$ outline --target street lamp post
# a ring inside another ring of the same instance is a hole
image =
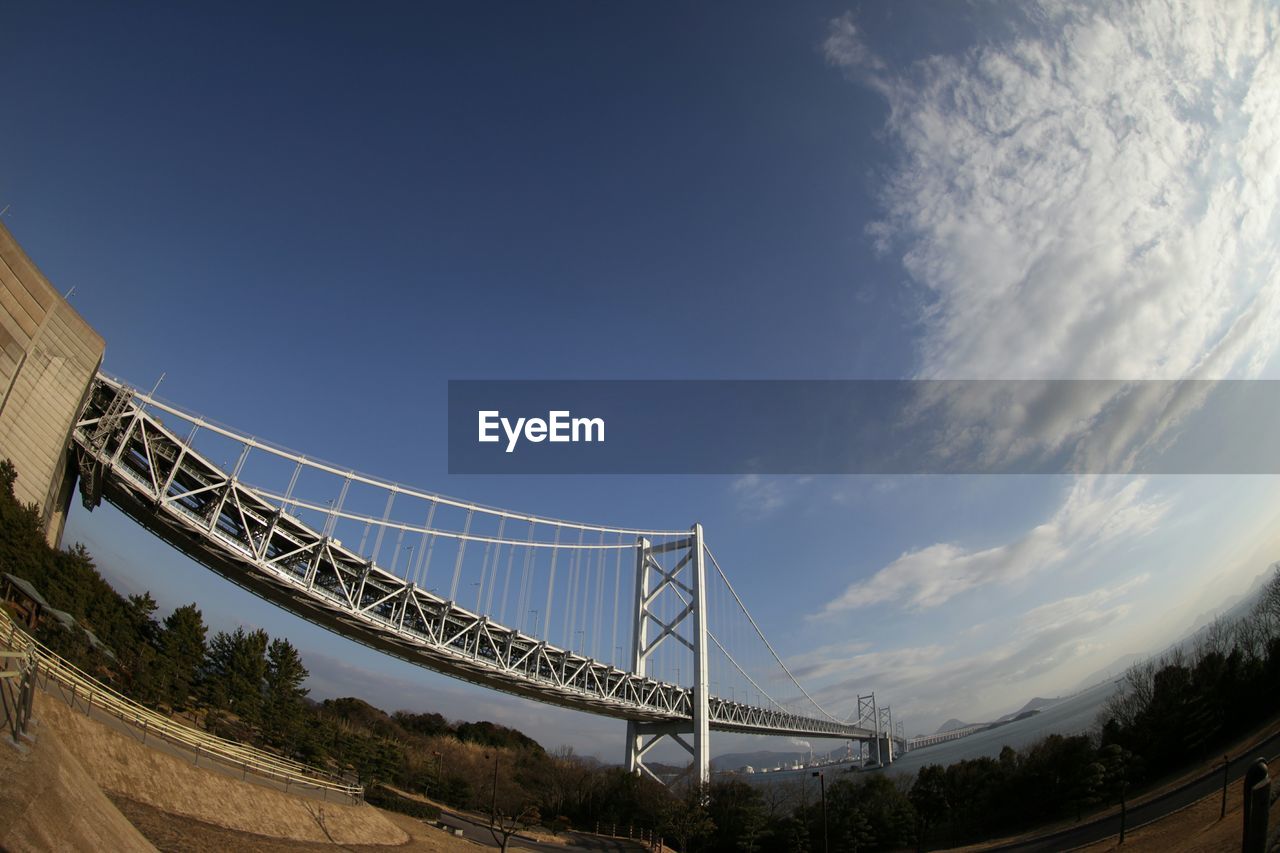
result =
[[[492,791],[491,800],[491,825],[496,825],[497,821],[496,789],[498,781],[499,761],[499,754],[495,749],[494,762],[494,770]]]
[[[824,853],[829,853],[826,804],[825,799],[825,774],[821,771],[815,771],[812,775],[818,777],[820,780],[822,811],[823,831],[823,845]]]

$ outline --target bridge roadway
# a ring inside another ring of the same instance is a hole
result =
[[[420,588],[364,559],[282,509],[280,504],[211,463],[141,406],[166,407],[99,373],[72,437],[80,462],[82,500],[90,510],[104,498],[166,542],[244,589],[331,631],[407,661],[473,683],[555,705],[636,722],[687,725],[694,705],[691,688],[646,677],[594,660],[507,627]],[[710,729],[721,731],[873,740],[871,729],[710,696]],[[254,440],[210,426],[249,447]]]

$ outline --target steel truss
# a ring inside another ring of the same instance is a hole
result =
[[[134,390],[100,373],[73,436],[80,466],[82,501],[92,510],[103,497],[167,542],[238,585],[310,621],[383,652],[460,679],[540,701],[653,726],[700,727],[694,742],[706,744],[706,730],[869,739],[873,733],[861,727],[710,697],[705,690],[705,638],[700,675],[704,689],[692,689],[646,677],[642,663],[634,673],[613,667],[502,625],[414,585],[359,556],[284,510],[281,501],[238,481],[235,473],[220,469],[145,410]],[[225,432],[240,441],[247,453],[254,440]],[[652,642],[650,649],[671,636],[665,633]],[[643,543],[636,550],[643,561]]]

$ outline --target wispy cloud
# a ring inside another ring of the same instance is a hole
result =
[[[929,378],[1083,378],[1116,379],[1256,377],[1280,342],[1280,8],[1264,2],[1202,3],[1195,0],[1133,4],[1039,3],[1021,13],[1011,35],[953,56],[934,56],[903,69],[886,68],[849,14],[832,21],[823,48],[827,60],[885,96],[890,108],[887,130],[900,156],[883,186],[884,218],[869,228],[879,247],[899,255],[920,300],[919,376]],[[1030,400],[1001,410],[978,404],[983,424],[996,423],[990,434],[973,435],[966,411],[953,411],[952,441],[984,441],[1004,452],[1056,448],[1084,436],[1083,459],[1109,459],[1111,471],[1175,427],[1200,400],[1137,395],[1118,401],[1114,388],[1086,387],[1089,399]],[[1094,433],[1099,414],[1111,407],[1108,427]]]
[[[771,514],[790,504],[799,495],[804,494],[804,487],[810,483],[813,478],[805,477],[784,478],[780,477],[766,477],[756,474],[747,474],[735,478],[728,488],[737,501],[742,512],[752,516],[762,516]]]
[[[1108,478],[1085,477],[1076,480],[1051,518],[1034,527],[1010,543],[984,548],[967,548],[951,543],[939,543],[905,553],[864,580],[852,582],[838,598],[828,603],[818,616],[826,616],[887,602],[897,602],[914,611],[936,607],[969,590],[996,583],[1005,584],[1019,580],[1084,553],[1110,540],[1149,532],[1168,509],[1167,501],[1142,497],[1146,480],[1135,480],[1119,483]]]
[[[844,69],[866,72],[880,71],[884,68],[884,64],[865,42],[861,31],[852,12],[847,12],[830,22],[827,36],[823,43],[823,52],[829,62]]]
[[[1020,621],[1024,627],[1038,630],[1072,621],[1081,617],[1095,616],[1099,614],[1104,606],[1146,584],[1150,579],[1150,573],[1144,573],[1118,585],[1096,589],[1083,595],[1067,597],[1036,607],[1026,612]]]

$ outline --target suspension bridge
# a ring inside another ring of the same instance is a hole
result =
[[[654,746],[668,737],[690,752],[698,779],[710,778],[709,731],[840,738],[888,745],[896,734],[881,710],[843,721],[824,710],[794,677],[761,631],[707,543],[703,529],[661,530],[599,526],[506,511],[428,493],[314,460],[210,421],[98,373],[72,433],[84,506],[92,510],[105,498],[156,535],[229,580],[284,609],[372,648],[449,675],[523,697],[628,721],[627,763],[632,772],[653,774],[644,758]]]

